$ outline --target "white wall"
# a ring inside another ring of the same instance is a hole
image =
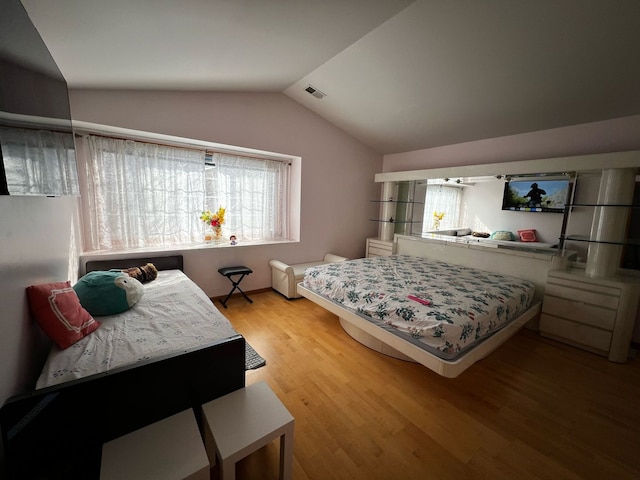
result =
[[[226,294],[230,289],[231,284],[217,273],[217,268],[238,264],[247,265],[255,271],[242,284],[245,290],[271,287],[271,276],[268,261],[274,257],[291,263],[320,259],[328,251],[352,258],[364,256],[365,238],[377,234],[377,225],[367,219],[377,216],[377,206],[369,201],[379,197],[379,186],[372,180],[382,167],[382,156],[282,94],[236,93],[111,91],[71,90],[70,99],[73,119],[84,121],[294,155],[302,157],[301,212],[301,243],[262,246],[191,250],[183,252],[186,272],[210,297]]]
[[[640,150],[640,115],[541,131],[475,141],[401,153],[385,155],[383,161],[383,172],[392,172],[467,165],[475,165],[590,154]]]
[[[0,231],[0,304],[2,311],[0,318],[2,333],[0,337],[0,403],[13,394],[24,391],[32,387],[31,383],[45,358],[37,358],[30,354],[35,350],[34,346],[49,343],[29,315],[25,288],[30,285],[57,281],[76,280],[78,247],[78,197],[49,198],[45,197],[14,197],[0,196],[0,217],[2,224]]]

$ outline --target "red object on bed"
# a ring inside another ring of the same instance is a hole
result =
[[[31,311],[43,331],[62,349],[67,348],[98,328],[100,324],[81,306],[78,296],[68,281],[30,286],[26,289]]]

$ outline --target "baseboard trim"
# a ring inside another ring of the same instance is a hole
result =
[[[271,287],[267,287],[265,288],[257,289],[249,291],[245,291],[246,295],[250,296],[253,294],[263,293],[264,292],[271,291],[272,289]],[[215,301],[220,300],[224,300],[227,296],[227,294],[223,295],[213,297],[209,297],[211,301],[215,303]],[[237,295],[242,295],[239,293],[234,293],[231,298],[233,298]]]

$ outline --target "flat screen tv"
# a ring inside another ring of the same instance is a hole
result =
[[[563,213],[566,204],[569,198],[571,183],[570,179],[556,179],[552,180],[538,179],[516,179],[505,182],[502,210],[518,211],[525,212],[544,212]]]

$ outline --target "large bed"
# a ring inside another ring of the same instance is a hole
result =
[[[302,295],[337,315],[345,331],[359,342],[382,353],[421,364],[443,376],[453,378],[487,355],[539,315],[541,288],[552,257],[518,252],[501,253],[478,250],[471,256],[481,258],[490,266],[475,267],[464,264],[468,253],[454,246],[454,251],[447,251],[447,245],[398,237],[399,255],[359,259],[340,264],[315,267],[307,270],[303,281],[298,287]]]
[[[65,350],[53,346],[33,391],[7,399],[0,412],[0,423],[9,478],[98,478],[102,444],[144,426],[191,407],[198,418],[201,404],[245,386],[245,341],[199,288],[182,273],[182,256],[91,262],[86,265],[87,271],[129,267],[151,262],[159,269],[158,278],[145,284],[145,294],[131,309],[117,315],[97,317],[101,327]]]

